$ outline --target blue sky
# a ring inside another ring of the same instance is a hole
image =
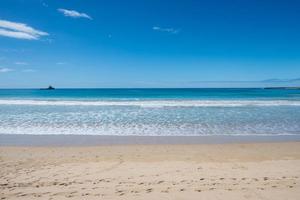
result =
[[[213,0],[209,1],[193,0],[180,1],[172,0],[126,0],[48,0],[0,0],[0,88],[22,88],[43,87],[51,84],[57,87],[238,87],[247,87],[265,85],[294,85],[300,82],[289,80],[300,78],[300,1],[294,0]],[[259,82],[267,79],[283,79],[281,80]]]

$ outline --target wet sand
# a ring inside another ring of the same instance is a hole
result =
[[[34,135],[22,134],[24,135],[16,134],[0,134],[0,146],[87,146],[110,145],[120,145],[137,144],[141,145],[148,144],[156,144],[154,145],[161,144],[216,144],[239,143],[252,143],[275,142],[287,142],[300,141],[300,135],[272,135],[274,136],[266,135],[220,135],[198,136],[120,136],[98,135],[63,135],[59,134],[55,135]]]
[[[210,144],[179,144],[135,145],[131,144],[119,145],[75,146],[50,146],[38,147],[4,146],[0,147],[0,199],[143,199],[271,199],[300,199],[300,142],[272,142],[268,143]]]

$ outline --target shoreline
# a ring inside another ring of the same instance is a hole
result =
[[[248,135],[242,136],[240,135],[236,136],[232,135],[202,136],[128,136],[88,135],[42,135],[0,134],[0,146],[69,146],[81,146],[114,145],[135,145],[133,144],[142,145],[169,145],[176,144],[180,145],[197,144],[223,144],[246,143],[263,143],[286,142],[300,142],[300,135],[280,135],[268,136]]]

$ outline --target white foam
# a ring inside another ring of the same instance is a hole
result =
[[[0,100],[0,105],[15,105],[48,106],[126,106],[147,107],[151,107],[155,108],[162,107],[230,107],[253,106],[300,106],[300,101],[280,100],[151,100],[129,101],[107,101],[103,100],[95,101],[77,101],[67,100],[69,101],[63,100]]]

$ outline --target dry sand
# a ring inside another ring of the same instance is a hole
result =
[[[196,145],[124,145],[85,147],[0,147],[0,199],[143,199],[243,199],[296,199],[300,199],[300,142],[283,142],[277,143],[228,144]]]

